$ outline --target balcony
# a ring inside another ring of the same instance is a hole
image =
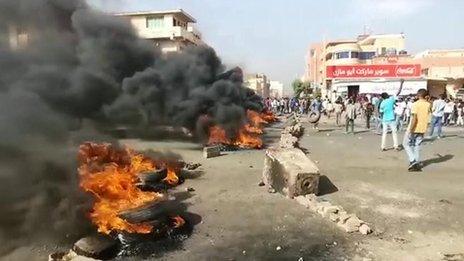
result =
[[[145,28],[138,30],[139,36],[146,39],[169,39],[174,40],[179,39],[188,41],[196,45],[200,45],[204,44],[201,39],[201,35],[192,25],[186,28],[179,26],[170,26],[172,27],[150,28]]]

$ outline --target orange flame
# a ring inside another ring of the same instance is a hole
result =
[[[102,233],[108,234],[112,231],[125,231],[131,233],[150,233],[154,227],[148,224],[132,224],[122,219],[117,215],[123,211],[139,207],[156,200],[160,198],[162,194],[151,192],[145,192],[141,190],[135,185],[138,181],[137,174],[142,172],[151,171],[158,167],[154,160],[137,153],[129,149],[115,149],[109,144],[84,143],[79,149],[79,166],[78,171],[80,178],[80,187],[85,191],[91,193],[95,198],[95,202],[90,217],[93,223],[98,227],[98,231]],[[168,167],[168,175],[166,178],[166,182],[172,185],[177,184],[178,178],[174,169]]]
[[[276,121],[275,116],[271,113],[267,112],[263,113],[259,113],[251,110],[247,110],[247,119],[248,123],[243,125],[239,130],[237,137],[233,140],[227,137],[226,131],[219,126],[213,126],[209,128],[209,137],[208,144],[221,144],[234,145],[243,148],[262,148],[263,144],[262,140],[260,136],[263,132],[264,125],[271,122]]]
[[[185,221],[182,217],[178,216],[174,216],[173,218],[172,216],[173,226],[174,228],[178,228],[183,226],[186,222]]]

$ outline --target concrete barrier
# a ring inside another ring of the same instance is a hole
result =
[[[315,163],[306,156],[300,149],[294,148],[274,148],[266,150],[262,180],[268,187],[291,198],[301,195],[312,194],[317,194],[320,174],[319,170]]]

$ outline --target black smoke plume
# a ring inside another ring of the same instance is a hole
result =
[[[247,109],[262,110],[261,99],[250,90],[242,86],[241,70],[235,69],[228,72],[214,51],[207,47],[192,47],[179,54],[163,55],[148,42],[139,38],[128,21],[98,12],[89,8],[84,0],[0,0],[0,227],[0,256],[29,241],[38,242],[45,238],[82,232],[82,227],[79,223],[83,220],[81,208],[88,200],[78,192],[75,156],[78,144],[83,138],[96,140],[109,139],[87,126],[110,127],[119,125],[142,127],[165,125],[184,127],[201,136],[207,124],[221,124],[232,136],[244,121]]]

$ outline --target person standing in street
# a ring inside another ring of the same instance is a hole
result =
[[[380,97],[374,96],[372,100],[372,104],[374,105],[374,115],[376,127],[375,129],[375,133],[379,135],[381,134],[382,120],[382,115],[379,110],[380,110],[380,105],[382,101]]]
[[[441,138],[442,136],[442,126],[444,114],[445,106],[446,108],[446,103],[444,99],[446,98],[445,94],[441,94],[439,99],[438,99],[433,102],[432,109],[432,114],[431,127],[429,135],[432,139],[433,138],[435,128],[437,128],[437,138]]]
[[[420,171],[422,168],[420,160],[420,146],[423,140],[425,134],[427,130],[427,126],[429,121],[429,117],[431,105],[426,99],[427,91],[424,89],[420,89],[417,94],[418,100],[413,103],[411,111],[411,119],[407,130],[404,137],[403,144],[404,148],[409,160],[409,164],[408,171]]]
[[[407,106],[405,101],[401,98],[399,98],[395,106],[395,113],[397,128],[398,131],[402,131],[403,127],[403,123],[405,111]]]
[[[357,110],[353,100],[350,98],[346,107],[346,116],[345,114],[346,121],[345,128],[346,130],[346,134],[349,134],[349,126],[351,129],[351,133],[354,134],[355,134],[354,129],[354,122],[356,118],[357,114]]]
[[[397,131],[394,108],[397,96],[401,93],[403,86],[405,80],[401,79],[400,84],[399,90],[395,96],[390,96],[386,93],[381,94],[383,101],[381,102],[379,111],[382,113],[382,131],[381,150],[386,152],[386,139],[389,128],[392,133],[393,143],[394,149],[399,151],[400,149],[398,142]]]
[[[453,121],[455,108],[455,104],[453,100],[451,99],[449,99],[446,101],[447,103],[444,110],[444,126],[449,126]]]
[[[374,112],[374,105],[368,100],[367,100],[364,106],[365,113],[366,125],[366,129],[370,129],[370,124],[372,115]]]
[[[322,105],[320,97],[316,97],[311,103],[310,107],[310,111],[313,112],[315,112],[321,114],[322,112]],[[314,129],[318,130],[318,121],[314,123],[313,128]]]
[[[343,113],[343,105],[341,100],[337,100],[334,104],[334,108],[336,119],[336,123],[337,127],[340,126],[342,111]]]
[[[462,101],[458,101],[458,102],[456,106],[457,114],[456,126],[464,126],[464,117],[463,119],[464,112],[464,103]]]

